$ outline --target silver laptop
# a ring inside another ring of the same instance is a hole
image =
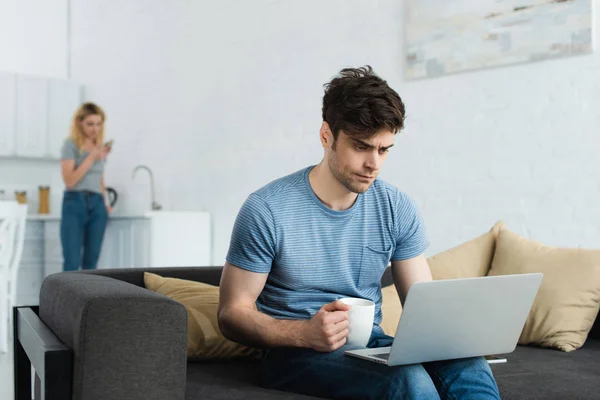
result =
[[[539,273],[509,275],[419,282],[412,285],[408,292],[392,346],[383,348],[347,350],[344,354],[391,366],[461,358],[511,353],[515,348],[540,285],[543,274]]]

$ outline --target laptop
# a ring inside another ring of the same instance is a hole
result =
[[[514,351],[532,305],[542,280],[543,273],[523,274],[430,281],[414,283],[409,289],[393,342],[391,347],[355,349],[345,351],[346,355],[392,366],[480,356],[487,356],[510,353]]]

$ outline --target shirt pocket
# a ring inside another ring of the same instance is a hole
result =
[[[393,246],[382,248],[375,246],[366,245],[363,248],[358,283],[358,288],[363,289],[371,287],[378,287],[385,269],[390,262]]]

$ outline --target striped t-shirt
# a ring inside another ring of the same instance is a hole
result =
[[[365,193],[360,194],[352,207],[343,211],[335,211],[322,204],[309,185],[308,174],[312,166],[272,182],[251,194],[243,204],[234,225],[227,261],[235,266],[258,273],[269,273],[265,286],[257,300],[257,309],[275,318],[290,319],[309,319],[325,304],[343,297],[359,297],[371,300],[376,304],[374,325],[381,323],[381,276],[391,260],[401,260],[415,257],[423,253],[428,244],[423,222],[413,201],[408,195],[378,178]]]

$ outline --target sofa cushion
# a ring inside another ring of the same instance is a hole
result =
[[[513,353],[506,355],[507,363],[501,364],[492,364],[491,367],[503,399],[542,399],[546,400],[581,399],[600,399],[600,341],[590,339],[583,347],[576,351],[567,353],[552,349],[527,346],[518,346]]]
[[[186,400],[207,399],[217,400],[256,399],[266,400],[275,399],[302,400],[318,399],[314,397],[259,387],[260,377],[260,360],[233,360],[231,361],[197,362],[188,363],[186,394]]]
[[[402,306],[396,289],[394,284],[392,284],[382,288],[382,302],[381,306],[382,316],[382,320],[379,326],[383,329],[384,333],[390,336],[394,336],[396,332],[402,311]]]
[[[188,346],[188,358],[197,359],[230,359],[238,357],[257,357],[261,355],[261,350],[250,348],[226,339],[221,332],[218,325],[217,312],[219,297],[219,287],[204,283],[174,278],[167,278],[147,272],[144,275],[144,282],[147,289],[168,297],[182,304],[186,309],[188,316],[187,320]]]
[[[527,346],[518,346],[514,352],[506,355],[507,363],[490,365],[498,385],[502,399],[591,399],[600,397],[600,384],[598,380],[600,373],[600,341],[590,340],[579,351],[567,353],[550,349]],[[263,388],[259,386],[260,361],[256,360],[238,361],[192,362],[188,363],[186,400],[206,399],[315,399],[312,397]]]
[[[486,276],[491,266],[494,254],[496,241],[498,233],[504,226],[503,221],[498,221],[488,232],[475,238],[443,252],[428,258],[428,263],[434,280],[461,278],[476,277]]]
[[[489,276],[541,272],[545,274],[519,340],[519,344],[530,344],[570,351],[577,349],[584,343],[597,315],[600,304],[600,250],[575,249],[552,247],[524,238],[506,229],[502,229],[498,235],[495,254]]]
[[[600,397],[600,384],[598,380],[600,373],[600,341],[590,340],[579,351],[567,353],[550,349],[526,346],[518,346],[514,352],[506,355],[507,363],[490,365],[497,382],[502,398],[511,399],[591,399]],[[256,360],[236,361],[192,362],[188,363],[187,375],[186,400],[207,399],[226,399],[230,400],[241,399],[316,399],[307,396],[263,388],[259,386],[260,361]]]

